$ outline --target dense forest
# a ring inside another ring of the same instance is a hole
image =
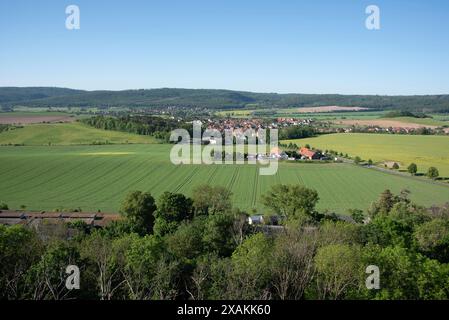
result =
[[[99,116],[92,117],[79,120],[83,123],[99,129],[120,131],[138,134],[141,135],[149,135],[167,142],[169,141],[171,131],[180,128],[184,128],[190,132],[192,130],[192,126],[185,123],[180,123],[174,119],[150,116],[123,116],[119,117]]]
[[[0,87],[0,105],[7,105],[11,103],[15,104],[21,101],[28,101],[38,99],[43,99],[53,97],[64,96],[68,96],[82,93],[85,91],[71,89],[52,87],[25,87],[21,88],[15,87]]]
[[[386,189],[365,213],[359,210],[350,210],[351,220],[315,210],[319,197],[316,191],[301,186],[285,185],[273,186],[261,199],[274,215],[265,219],[269,223],[253,226],[247,224],[247,213],[232,207],[230,192],[226,188],[203,185],[194,189],[191,198],[175,193],[165,192],[156,200],[148,193],[134,191],[123,200],[121,211],[123,218],[102,229],[93,229],[81,221],[55,227],[0,226],[0,299],[260,299],[449,299],[449,205],[427,209],[411,203],[405,190],[396,196]],[[67,265],[79,266],[81,283],[79,289],[68,291],[65,286]],[[378,266],[380,286],[376,288],[366,288],[367,266]]]
[[[416,112],[426,112],[430,111],[449,112],[449,95],[396,96],[364,95],[312,94],[292,94],[260,93],[225,90],[199,89],[179,89],[167,88],[143,90],[103,91],[85,91],[57,88],[29,88],[9,87],[0,89],[0,105],[5,108],[17,105],[32,107],[135,107],[143,108],[160,107],[204,107],[214,109],[251,108],[255,109],[322,106],[330,105],[368,107],[375,110],[400,109]]]

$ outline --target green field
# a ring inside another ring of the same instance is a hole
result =
[[[101,130],[76,122],[75,123],[39,124],[28,125],[21,128],[0,133],[0,145],[13,144],[23,144],[32,146],[43,145],[74,145],[98,143],[109,143],[113,144],[132,143],[154,143],[158,141],[151,137],[122,132]]]
[[[180,192],[189,195],[194,186],[206,183],[228,187],[233,191],[234,205],[242,209],[263,208],[259,202],[259,197],[275,184],[300,184],[316,189],[320,196],[319,209],[328,209],[343,213],[349,208],[366,209],[387,187],[396,193],[405,188],[412,192],[412,199],[423,205],[441,204],[449,201],[449,187],[441,186],[428,181],[393,175],[348,164],[313,164],[281,163],[277,174],[273,176],[259,176],[257,167],[253,165],[188,165],[174,166],[169,160],[170,145],[156,144],[152,145],[64,146],[42,147],[0,147],[0,199],[16,209],[23,205],[32,210],[53,210],[57,208],[64,208],[68,209],[80,207],[85,211],[100,210],[104,212],[116,212],[126,193],[131,190],[142,190],[151,192],[156,197],[164,191]]]
[[[406,123],[410,123],[417,124],[432,126],[438,126],[436,127],[442,126],[449,125],[448,121],[439,120],[438,117],[434,118],[424,118],[404,117],[399,117],[395,118],[384,118],[385,120],[389,119]]]
[[[309,113],[299,112],[300,108],[283,108],[279,109],[269,109],[265,110],[261,109],[257,110],[249,109],[240,109],[221,111],[215,113],[220,116],[228,116],[236,118],[244,118],[249,117],[255,112],[259,111],[270,112],[269,117],[283,117],[306,118],[310,118],[324,121],[328,120],[349,119],[362,119],[366,120],[377,119],[383,116],[387,112],[383,111],[357,111],[335,112],[313,112]],[[259,117],[268,117],[266,114]]]
[[[340,152],[347,153],[351,156],[359,156],[366,160],[371,159],[376,162],[391,161],[398,162],[401,166],[405,167],[413,162],[417,164],[419,172],[425,172],[429,166],[434,166],[438,168],[442,176],[449,177],[449,136],[443,136],[403,135],[377,134],[362,134],[357,133],[351,134],[346,133],[344,134],[336,134],[324,135],[314,138],[284,141],[288,143],[292,142],[302,146],[309,143],[312,147],[319,148],[323,150],[334,150]]]
[[[269,109],[265,110],[261,109],[257,110],[249,109],[240,109],[220,111],[215,114],[221,116],[237,118],[245,118],[253,116],[258,117],[282,117],[305,118],[310,118],[318,121],[349,120],[372,120],[379,119],[399,121],[405,123],[416,124],[439,127],[442,126],[449,126],[449,116],[441,114],[431,114],[432,118],[397,117],[391,118],[383,117],[389,112],[385,111],[352,111],[340,112],[304,113],[299,112],[300,108],[282,108],[278,109]],[[253,113],[257,111],[261,111],[268,112],[269,115],[262,115],[258,116]]]

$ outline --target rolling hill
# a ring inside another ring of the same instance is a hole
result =
[[[157,140],[150,136],[140,135],[116,131],[110,131],[93,128],[75,121],[74,123],[37,124],[32,124],[16,129],[0,133],[0,145],[16,144],[38,146],[47,145],[77,145],[100,144],[142,144],[157,143]]]
[[[114,91],[86,91],[58,88],[30,88],[9,87],[0,89],[0,104],[3,108],[18,105],[33,107],[140,107],[148,108],[155,107],[205,107],[213,109],[252,108],[274,108],[307,107],[333,105],[366,107],[377,110],[394,109],[405,109],[411,111],[425,112],[432,111],[449,112],[449,95],[399,96],[355,95],[321,94],[288,94],[266,93],[211,89],[187,89],[169,88]]]

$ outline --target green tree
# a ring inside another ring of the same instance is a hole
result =
[[[432,300],[447,300],[449,297],[449,281],[446,279],[449,279],[449,264],[442,264],[435,260],[426,259],[423,263],[417,278],[418,295],[419,299]]]
[[[368,165],[371,166],[373,165],[373,163],[372,159],[369,159],[368,161]]]
[[[163,219],[167,221],[171,221],[180,222],[184,220],[190,220],[193,216],[193,201],[182,194],[169,192],[165,192],[158,198],[157,205],[157,210],[154,215]]]
[[[284,300],[298,300],[303,299],[306,289],[310,284],[315,273],[314,264],[314,256],[319,245],[319,232],[315,229],[311,230],[297,229],[288,229],[276,238],[272,252],[271,275],[271,285],[273,289],[274,298]]]
[[[352,290],[357,290],[362,280],[361,275],[362,266],[361,259],[361,251],[359,247],[342,244],[333,244],[319,248],[315,257],[315,265],[317,272],[317,294],[320,299],[342,299]]]
[[[236,247],[236,243],[234,240],[233,232],[234,224],[234,217],[230,214],[214,214],[216,215],[211,215],[206,219],[204,227],[203,241],[207,252],[212,252],[216,254],[221,257],[230,256]]]
[[[9,210],[9,208],[7,204],[3,202],[0,201],[0,210]]]
[[[440,218],[437,218],[422,224],[417,227],[414,234],[415,238],[420,250],[425,254],[432,258],[437,259],[442,262],[447,263],[449,262],[449,220]]]
[[[361,242],[360,235],[360,226],[342,221],[333,221],[325,220],[320,224],[319,229],[319,242],[320,246],[324,246],[332,244],[356,244]]]
[[[435,179],[439,177],[439,173],[438,169],[434,167],[430,167],[427,172],[427,177],[431,179]]]
[[[44,247],[42,242],[38,237],[36,233],[31,230],[19,225],[10,226],[0,225],[0,259],[1,263],[0,274],[0,298],[14,300],[33,297],[27,294],[26,275],[31,266],[39,260],[44,251]]]
[[[348,211],[350,216],[351,216],[356,223],[363,223],[365,219],[365,214],[364,216],[363,210],[357,209],[349,209]]]
[[[354,159],[354,163],[357,165],[361,163],[360,162],[363,160],[358,156],[357,155]]]
[[[222,259],[213,254],[206,254],[197,258],[195,267],[187,283],[188,289],[187,291],[193,300],[202,300],[206,299],[217,300],[226,298],[226,294],[228,285],[228,277],[230,273],[229,258]]]
[[[159,262],[165,250],[164,244],[156,237],[152,235],[147,235],[144,237],[140,237],[134,234],[132,234],[127,237],[127,244],[125,247],[121,269],[125,285],[127,289],[129,299],[143,300],[147,300],[155,297],[156,293],[153,281],[159,271]]]
[[[195,213],[198,215],[204,215],[220,213],[229,212],[232,208],[232,204],[231,199],[232,193],[230,190],[220,186],[201,185],[193,189],[192,200],[193,198],[193,205],[195,209]]]
[[[132,227],[135,230],[141,234],[147,233],[151,233],[153,229],[154,223],[154,213],[156,209],[155,201],[150,193],[144,193],[140,191],[135,191],[128,194],[123,201],[120,210],[121,214],[125,217]]]
[[[363,257],[364,265],[374,265],[378,266],[381,274],[380,283],[380,290],[366,290],[367,298],[373,299],[397,300],[402,299],[418,299],[420,295],[417,283],[421,273],[423,264],[425,260],[422,256],[415,253],[413,251],[402,246],[390,246],[383,248],[379,246],[365,246],[363,253]]]
[[[81,258],[87,261],[95,267],[95,272],[97,284],[98,295],[101,300],[110,300],[114,298],[116,292],[122,287],[123,283],[120,266],[122,263],[126,242],[123,240],[128,238],[119,238],[115,240],[105,236],[101,232],[96,231],[82,241],[80,245],[80,252]]]
[[[412,175],[416,175],[418,168],[417,170],[417,165],[415,163],[411,163],[407,168],[407,171]]]
[[[399,168],[399,167],[398,163],[395,162],[392,167],[393,169],[398,170]]]
[[[195,258],[201,254],[203,250],[203,243],[202,239],[203,237],[204,223],[203,219],[198,219],[198,218],[191,222],[185,221],[180,224],[176,231],[166,236],[166,241],[169,252],[173,254],[178,260],[187,259],[191,260]]]
[[[413,224],[407,223],[407,221],[402,220],[386,215],[378,215],[368,224],[363,226],[361,230],[361,235],[364,243],[378,244],[382,246],[395,245],[406,247],[409,247],[413,241]]]
[[[262,203],[267,207],[271,209],[276,213],[287,218],[294,218],[302,216],[305,216],[309,218],[315,218],[315,206],[319,199],[318,193],[314,190],[298,185],[275,185],[267,193],[262,196]]]
[[[62,300],[74,297],[78,290],[68,290],[65,283],[67,278],[66,269],[67,266],[76,264],[79,259],[79,254],[75,247],[70,245],[64,241],[57,241],[49,244],[45,252],[37,263],[33,265],[27,275],[27,279],[28,285],[32,294],[30,298],[34,300]]]
[[[191,220],[193,216],[193,201],[182,194],[168,192],[164,192],[158,199],[157,204],[157,209],[154,214],[156,219],[155,218],[154,234],[161,236],[174,232],[183,220],[184,221]]]
[[[374,202],[368,212],[371,218],[379,214],[388,214],[397,200],[394,195],[393,195],[389,189],[386,189],[380,196],[380,197],[377,202]]]
[[[270,254],[273,249],[273,242],[262,233],[258,233],[246,239],[236,250],[231,257],[232,269],[232,273],[229,280],[228,293],[230,299],[266,299],[269,295],[269,290],[271,275],[271,267],[272,261]]]

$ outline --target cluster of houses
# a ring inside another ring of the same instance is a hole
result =
[[[216,129],[221,132],[225,130],[233,129],[239,129],[244,131],[248,129],[275,129],[280,127],[284,127],[306,125],[311,125],[315,120],[308,118],[278,118],[272,122],[268,123],[262,119],[252,118],[245,119],[233,118],[218,118],[216,119],[207,119],[206,124],[208,129]]]
[[[261,119],[233,119],[235,118],[223,119],[220,118],[216,119],[206,119],[206,125],[207,129],[214,129],[222,132],[225,130],[234,130],[245,131],[249,129],[257,130],[260,129],[264,129],[268,127]]]
[[[292,156],[292,153],[289,154],[278,147],[276,147],[271,149],[270,153],[266,154],[262,153],[254,154],[248,154],[247,160],[267,160],[272,159],[293,161],[298,160],[330,160],[329,157],[318,150],[312,150],[306,147],[302,147],[295,153],[299,156]]]
[[[293,118],[277,118],[277,123],[273,123],[272,125],[274,126],[285,127],[292,126],[309,125],[313,124],[314,120],[310,118],[305,119]]]

